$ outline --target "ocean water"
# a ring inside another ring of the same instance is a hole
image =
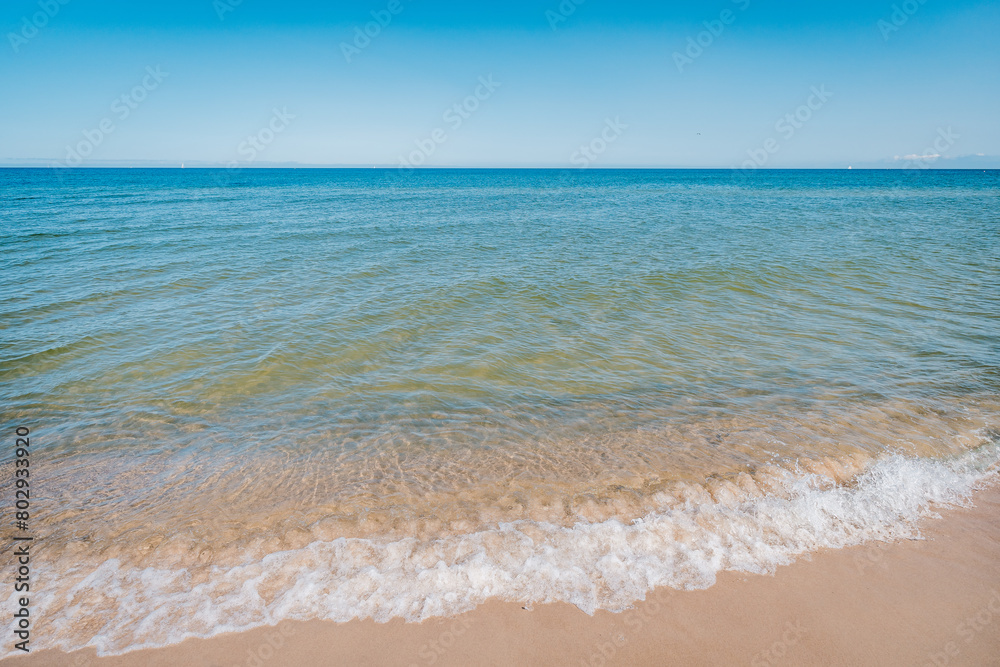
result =
[[[33,619],[37,647],[95,648],[107,655],[291,619],[422,618],[465,611],[492,597],[527,602],[568,601],[585,610],[627,608],[657,586],[705,588],[722,569],[764,573],[811,550],[917,535],[917,521],[995,478],[1000,454],[1000,171],[648,171],[140,170],[34,170],[0,169],[0,410],[9,441],[2,460],[12,480],[14,428],[30,427],[32,447]]]

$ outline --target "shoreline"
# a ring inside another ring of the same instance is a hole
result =
[[[920,521],[923,540],[906,540],[815,552],[779,569],[771,576],[722,571],[709,589],[689,591],[659,588],[632,609],[621,613],[598,611],[591,617],[570,604],[554,603],[527,609],[518,604],[493,600],[461,615],[409,624],[397,619],[381,625],[370,620],[336,623],[329,621],[282,622],[276,626],[99,658],[93,648],[68,654],[48,649],[0,660],[4,664],[29,666],[118,667],[175,665],[264,667],[268,665],[465,665],[550,664],[563,665],[664,664],[797,665],[846,664],[915,665],[1000,665],[1000,487],[996,483],[973,494],[974,507],[940,510],[940,517]]]

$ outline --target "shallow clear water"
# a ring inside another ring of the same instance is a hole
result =
[[[957,498],[991,466],[1000,421],[1000,172],[779,171],[743,175],[721,171],[419,171],[406,176],[383,170],[7,170],[0,170],[0,374],[3,424],[32,428],[41,568],[62,583],[49,587],[38,634],[65,648],[93,644],[108,653],[287,618],[422,617],[461,610],[488,597],[566,599],[586,608],[625,606],[651,585],[707,585],[717,569],[764,569],[799,552],[907,531],[929,501]],[[624,549],[643,563],[642,584],[597,569],[565,590],[558,572],[585,571]],[[680,544],[726,554],[690,570],[660,558]],[[750,524],[768,553],[731,543]],[[674,521],[651,547],[641,526]],[[454,578],[426,585],[441,560]],[[535,536],[519,551],[504,530]],[[800,526],[782,512],[812,526],[813,540],[802,543]],[[844,492],[859,505],[823,505]],[[512,582],[557,572],[526,589]],[[468,574],[469,559],[484,558],[479,575]],[[114,595],[88,598],[97,581]],[[209,616],[191,621],[195,598]],[[541,553],[563,553],[539,570]],[[617,527],[639,532],[616,543]]]

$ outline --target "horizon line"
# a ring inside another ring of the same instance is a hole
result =
[[[796,171],[895,171],[906,172],[939,171],[1000,171],[1000,166],[916,166],[907,167],[899,166],[764,167],[746,168],[740,167],[672,166],[637,166],[623,165],[598,167],[536,166],[428,166],[407,168],[396,166],[377,165],[367,166],[360,165],[282,164],[230,167],[217,165],[197,165],[187,166],[183,163],[157,164],[83,165],[72,166],[8,163],[0,162],[0,169],[63,170],[72,171],[138,169],[224,171],[240,172],[246,170],[258,171],[277,170],[353,170],[404,171],[408,173],[415,171],[455,171],[459,170],[476,171],[566,171],[573,172],[614,171],[732,171],[755,172]]]

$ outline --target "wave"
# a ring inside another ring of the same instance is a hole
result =
[[[35,579],[46,584],[33,598],[36,636],[45,637],[46,647],[70,651],[92,646],[102,656],[174,644],[186,639],[273,625],[284,620],[324,619],[339,622],[368,618],[383,622],[395,618],[416,621],[468,611],[490,598],[527,603],[570,602],[589,614],[598,609],[625,611],[656,587],[695,589],[711,587],[720,571],[768,573],[810,551],[919,536],[918,521],[941,507],[968,505],[973,490],[996,478],[1000,447],[994,433],[986,434],[992,441],[953,459],[941,460],[893,455],[878,461],[847,483],[838,485],[831,477],[802,470],[777,472],[754,492],[701,495],[627,523],[617,519],[563,526],[529,520],[498,524],[491,529],[424,540],[343,538],[314,542],[303,548],[278,552],[231,567],[203,566],[177,569],[131,568],[116,557],[94,565],[39,562]]]

